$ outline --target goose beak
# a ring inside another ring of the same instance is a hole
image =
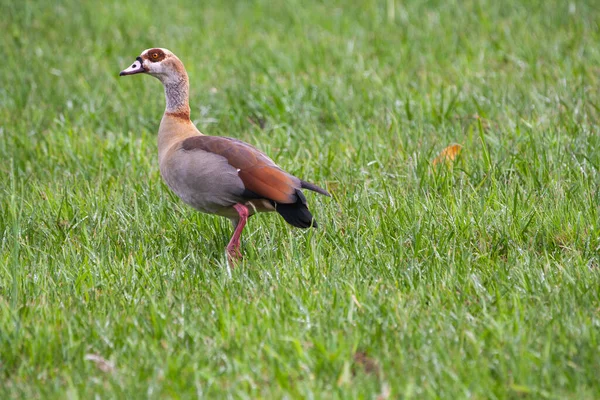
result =
[[[146,70],[143,65],[142,58],[138,56],[135,61],[131,66],[120,72],[119,76],[133,75],[134,74],[142,73],[146,72]]]

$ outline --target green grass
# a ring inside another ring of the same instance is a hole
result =
[[[351,4],[341,1],[180,2],[177,6],[144,1],[56,2],[0,0],[2,65],[0,79],[0,398],[267,398],[519,398],[590,399],[600,397],[600,7],[596,1],[382,0]],[[204,133],[240,138],[264,150],[286,170],[330,189],[334,199],[307,195],[321,229],[308,232],[292,229],[274,214],[252,217],[243,236],[244,262],[228,276],[223,252],[232,230],[228,220],[196,213],[181,203],[161,182],[156,162],[156,134],[165,103],[160,83],[148,77],[117,78],[145,47],[168,47],[186,63],[191,81],[192,117]],[[452,167],[432,168],[436,154],[451,143],[461,143],[464,152]],[[90,353],[104,357],[114,368],[89,360]]]

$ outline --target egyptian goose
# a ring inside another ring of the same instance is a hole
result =
[[[234,232],[226,249],[230,260],[241,259],[240,236],[249,216],[257,212],[277,211],[290,224],[298,228],[318,227],[307,207],[307,201],[301,189],[308,189],[330,197],[327,191],[311,183],[302,180],[282,170],[266,155],[247,143],[232,138],[203,135],[190,120],[189,93],[189,82],[187,73],[182,62],[169,49],[153,48],[142,52],[130,67],[120,72],[120,76],[146,73],[160,80],[165,88],[166,108],[160,124],[158,135],[158,159],[161,176],[169,187],[186,203],[199,211],[229,218],[235,227]]]

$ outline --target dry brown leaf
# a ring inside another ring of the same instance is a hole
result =
[[[99,369],[103,372],[109,373],[110,372],[114,372],[116,368],[115,369],[115,364],[99,355],[95,354],[86,354],[84,358],[84,360],[88,361],[92,361],[96,366]]]
[[[462,146],[458,144],[452,144],[441,151],[437,157],[433,161],[434,166],[440,163],[444,162],[448,164],[452,163],[461,152],[462,150]]]
[[[353,357],[355,364],[362,366],[362,367],[367,374],[371,374],[380,375],[380,369],[378,364],[376,360],[368,356],[366,352],[362,351],[357,351]]]

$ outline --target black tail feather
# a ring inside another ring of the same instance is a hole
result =
[[[316,221],[306,206],[306,199],[300,190],[296,190],[297,200],[295,203],[287,204],[276,203],[275,206],[276,210],[284,219],[288,223],[293,226],[305,229],[311,227],[317,228],[318,226]]]
[[[325,190],[316,185],[309,182],[303,181],[301,179],[301,188],[304,188],[321,194],[330,197],[332,196]]]

